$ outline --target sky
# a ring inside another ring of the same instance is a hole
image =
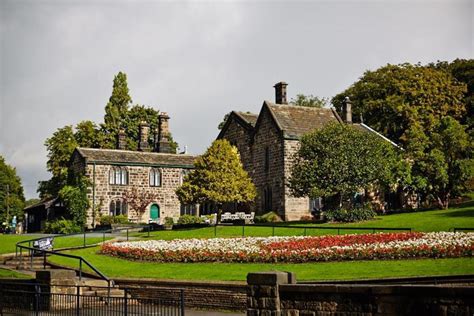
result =
[[[474,57],[473,1],[374,1],[200,1],[82,1],[0,0],[0,153],[21,177],[27,199],[36,197],[37,182],[51,177],[46,168],[47,153],[43,142],[58,128],[85,120],[103,122],[104,108],[111,94],[113,77],[120,71],[126,72],[133,104],[142,104],[170,114],[170,128],[175,140],[193,154],[202,154],[219,133],[217,127],[224,115],[232,110],[258,112],[264,100],[274,100],[274,83],[287,81],[289,100],[299,93],[330,97],[346,89],[367,70],[374,70],[388,63],[424,63]]]

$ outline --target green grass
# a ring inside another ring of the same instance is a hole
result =
[[[0,234],[0,254],[15,253],[15,247],[16,243],[21,241],[28,240],[40,237],[39,235],[4,235]],[[71,247],[82,246],[84,242],[82,235],[77,236],[63,237],[55,237],[54,242],[54,248],[67,248]],[[91,237],[86,235],[86,245],[90,245],[102,242],[102,237]],[[106,237],[106,241],[112,238]]]
[[[308,235],[338,234],[338,229],[308,229],[296,228],[301,225],[308,226],[341,227],[360,227],[411,228],[415,231],[447,231],[451,230],[455,227],[462,228],[474,228],[474,202],[471,201],[460,206],[445,210],[437,210],[413,212],[398,214],[377,216],[374,220],[356,223],[340,224],[292,224],[295,228],[286,228],[276,226],[274,230],[270,227],[256,227],[248,226],[244,228],[244,236],[271,236],[274,232],[275,236]],[[216,233],[213,227],[180,230],[164,231],[156,231],[150,233],[150,239],[163,239],[168,240],[178,238],[201,238],[226,237],[237,237],[242,236],[242,227],[224,226],[219,226]],[[340,233],[371,233],[373,230],[341,230]],[[147,240],[148,233],[137,233],[132,235]],[[288,223],[283,223],[283,225],[288,225]]]
[[[403,260],[333,262],[294,264],[260,264],[218,263],[168,263],[136,262],[97,254],[98,247],[85,249],[69,252],[82,256],[107,276],[112,277],[199,280],[244,281],[248,272],[269,271],[276,270],[296,272],[298,280],[342,280],[393,277],[403,277],[472,274],[474,270],[474,258]],[[77,268],[78,263],[68,258],[53,256],[48,259],[55,263]]]
[[[25,274],[19,273],[15,271],[0,268],[0,278],[11,278],[28,279],[32,277],[30,276]]]

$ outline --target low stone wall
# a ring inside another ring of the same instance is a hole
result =
[[[186,308],[193,308],[213,310],[226,310],[243,311],[246,309],[247,295],[247,284],[239,282],[209,282],[160,280],[152,279],[114,279],[116,285],[122,288],[128,288],[132,295],[140,295],[140,297],[161,298],[176,298],[180,291],[183,290],[185,303]]]
[[[249,285],[247,315],[290,315],[294,316],[305,315],[439,315],[472,315],[474,311],[474,286],[420,285],[413,285],[335,284],[296,284],[295,276],[291,273],[277,272],[249,274],[247,280]]]

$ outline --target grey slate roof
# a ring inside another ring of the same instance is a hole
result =
[[[303,135],[317,128],[321,128],[322,127],[330,122],[341,122],[341,120],[333,108],[317,108],[288,105],[275,104],[266,100],[264,104],[270,109],[270,110],[280,128],[283,132],[285,138],[298,139]]]
[[[258,114],[251,113],[245,112],[239,112],[235,111],[235,113],[239,115],[239,116],[253,127],[255,127],[256,121],[257,123],[258,115]]]
[[[185,167],[191,168],[197,156],[193,156],[185,154],[174,154],[150,152],[131,151],[127,150],[103,149],[81,148],[79,147],[75,149],[82,157],[86,159],[87,163],[99,163],[103,164],[110,163],[110,164],[117,163],[134,165],[135,164],[144,165]]]

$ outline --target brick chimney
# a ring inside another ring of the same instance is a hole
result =
[[[279,82],[274,85],[275,91],[275,103],[278,104],[288,104],[287,97],[287,86],[288,84],[284,82]]]
[[[125,150],[126,148],[126,136],[125,131],[124,129],[120,129],[117,135],[117,141],[116,148],[121,150]]]
[[[352,124],[352,103],[349,97],[346,96],[343,103],[343,109],[342,107],[343,116],[343,120],[348,124]]]
[[[163,153],[172,153],[170,144],[168,139],[169,135],[169,122],[168,124],[169,117],[166,112],[162,112],[159,116],[159,120],[158,141],[158,152]]]
[[[138,150],[141,151],[149,151],[148,139],[149,131],[149,125],[144,121],[143,120],[140,124],[139,129],[139,137]]]

